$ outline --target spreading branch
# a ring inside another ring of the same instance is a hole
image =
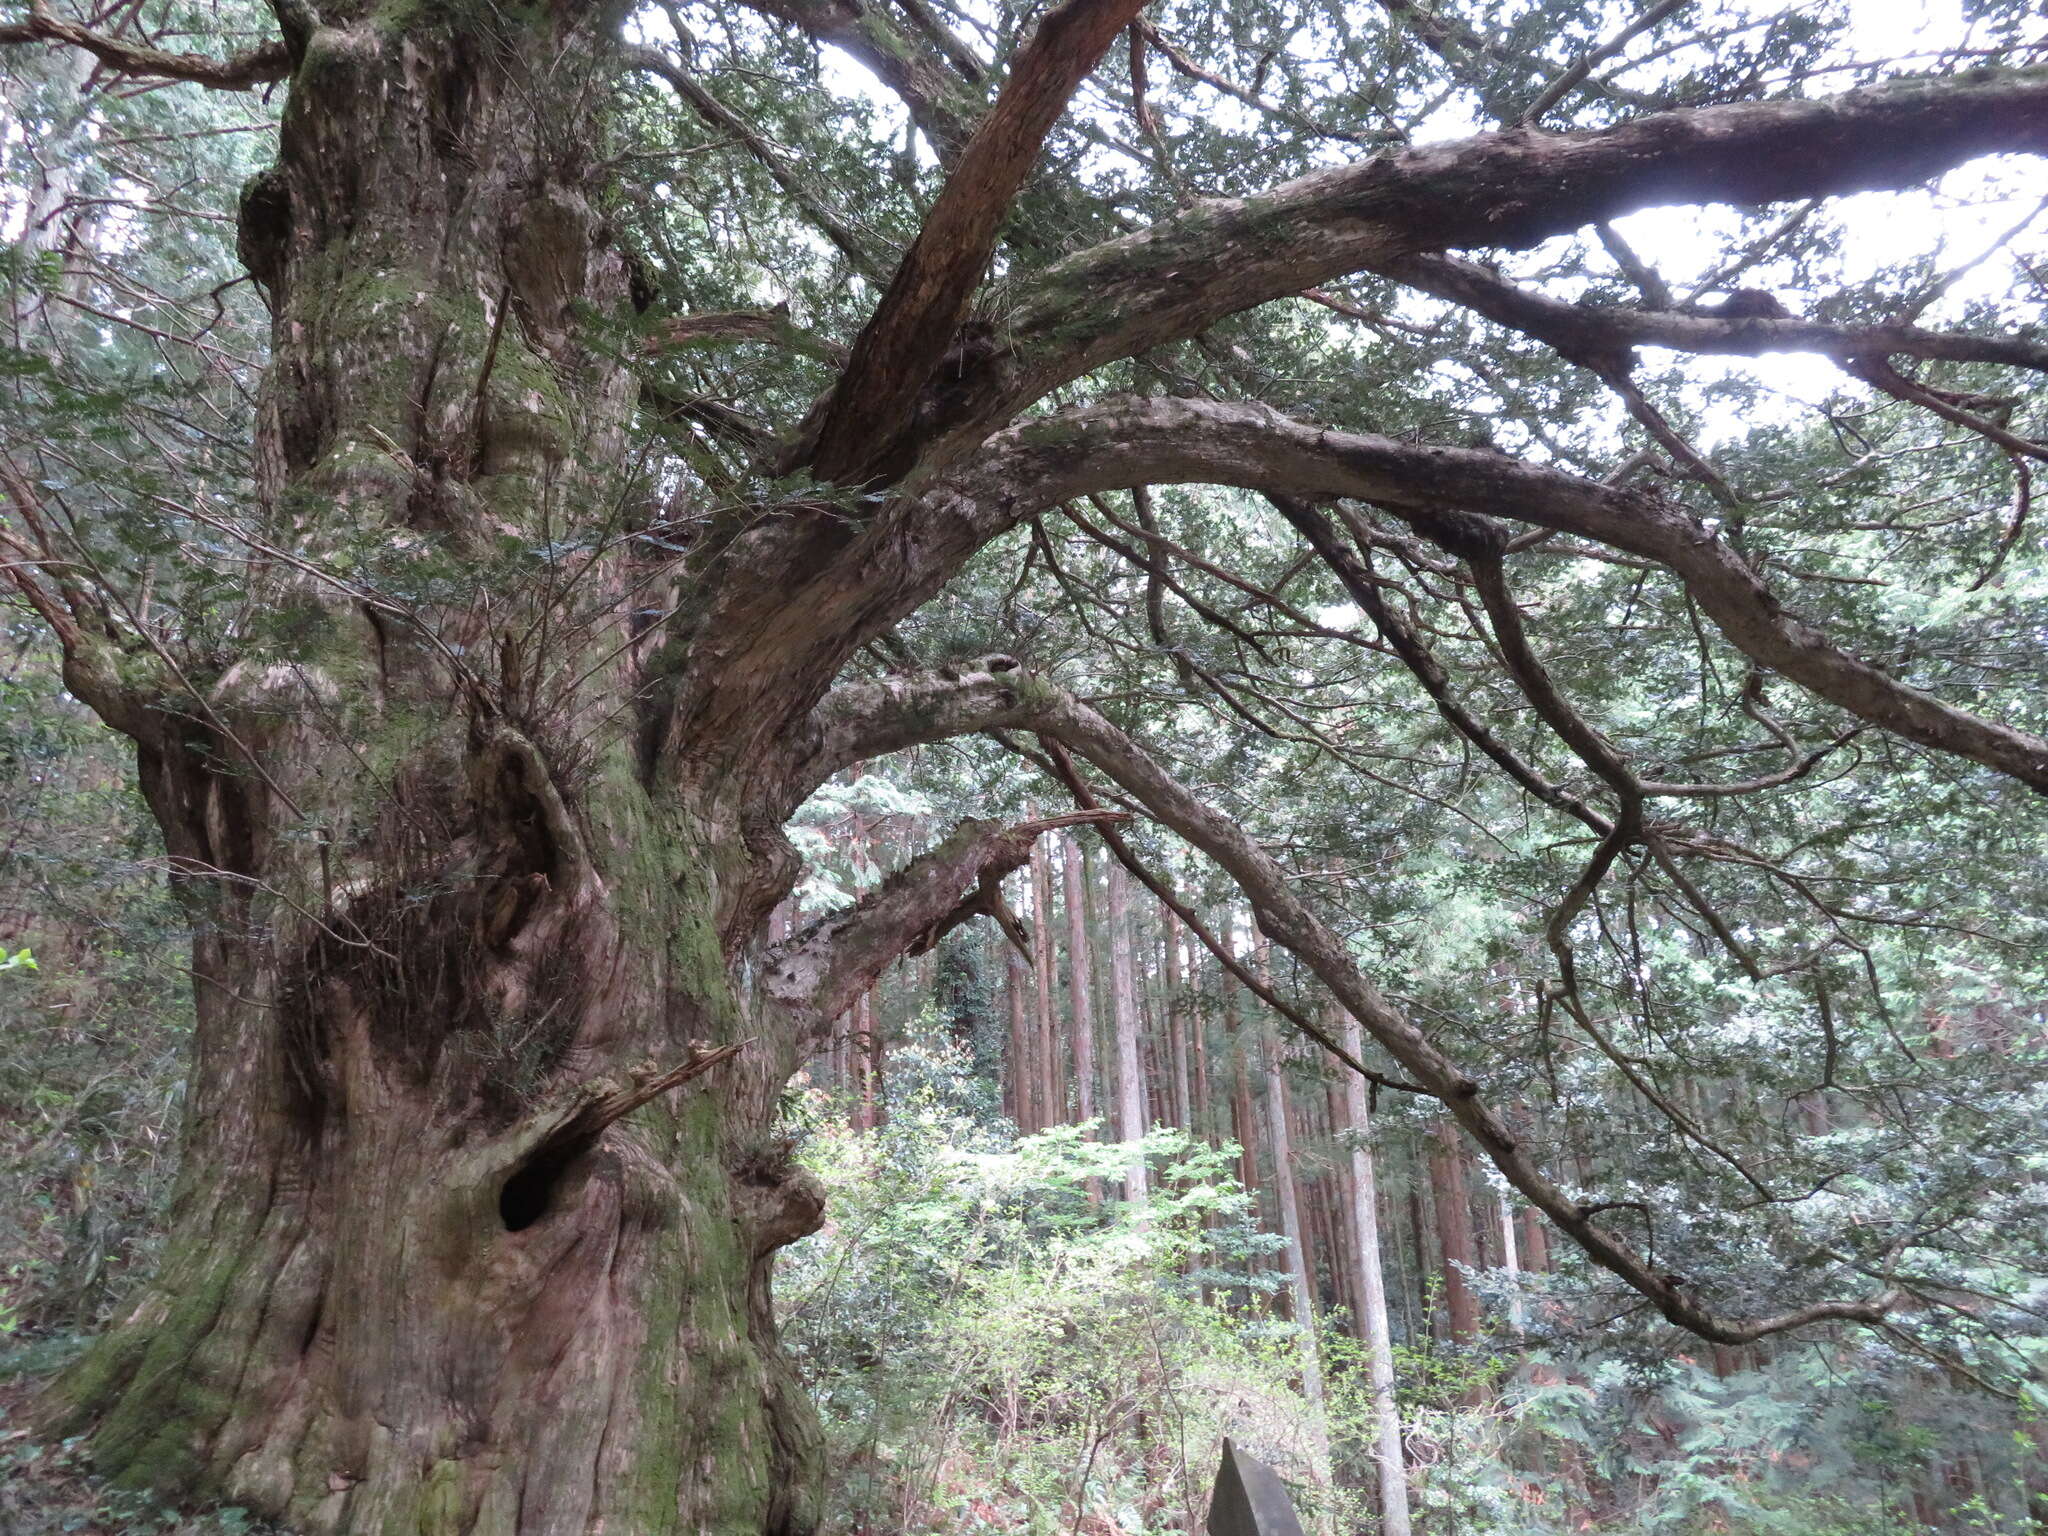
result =
[[[1626,373],[1632,348],[1650,345],[1699,354],[1755,357],[1772,352],[1812,352],[1846,365],[1897,354],[1932,360],[1998,364],[2048,373],[2048,341],[2016,336],[1979,336],[1898,325],[1842,326],[1795,318],[1723,318],[1680,311],[1572,304],[1522,289],[1474,261],[1423,253],[1376,265],[1380,274],[1476,312],[1501,325],[1544,342],[1568,359],[1604,371],[1617,365]]]
[[[1878,1325],[1905,1298],[1890,1288],[1864,1297],[1817,1301],[1754,1318],[1729,1317],[1693,1294],[1682,1277],[1666,1272],[1594,1219],[1595,1207],[1573,1199],[1538,1167],[1504,1116],[1483,1100],[1480,1085],[1386,1000],[1352,961],[1348,946],[1298,895],[1290,875],[1233,819],[1206,804],[1165,772],[1138,744],[1093,710],[1042,682],[1033,692],[1043,705],[1036,729],[1093,763],[1162,822],[1225,869],[1248,898],[1261,931],[1298,957],[1418,1085],[1440,1100],[1508,1181],[1594,1260],[1648,1299],[1669,1321],[1709,1340],[1734,1345],[1817,1323],[1847,1321]]]
[[[845,363],[845,349],[792,323],[785,307],[775,309],[702,313],[673,318],[656,325],[649,343],[649,350],[685,349],[721,343],[752,342],[761,343],[837,365]]]
[[[1927,747],[1971,759],[2048,793],[2048,741],[1946,703],[1835,647],[1819,629],[1789,612],[1741,553],[1680,505],[1652,494],[1590,481],[1484,450],[1449,448],[1336,432],[1294,421],[1264,406],[1150,397],[1109,401],[1024,424],[997,439],[962,484],[981,502],[1026,516],[1024,486],[1034,507],[1051,505],[1091,491],[1132,484],[1211,483],[1303,498],[1346,497],[1430,513],[1469,511],[1575,534],[1655,562],[1672,572],[1731,643],[1753,661],[1873,725]]]
[[[1068,826],[1109,824],[1129,819],[1127,812],[1088,810],[1006,826],[996,821],[965,820],[943,842],[914,859],[848,909],[821,918],[769,952],[762,963],[767,996],[819,1029],[841,1014],[898,957],[928,950],[939,937],[975,914],[1009,917],[993,886],[1028,861],[1033,843],[1044,833]],[[1018,941],[1014,917],[1002,923],[1014,943]]]
[[[1522,128],[1390,153],[1318,171],[1249,197],[1199,201],[1154,226],[1076,253],[1019,285],[997,345],[947,371],[942,394],[929,399],[927,463],[943,464],[1050,390],[1109,362],[1200,333],[1225,316],[1415,254],[1464,247],[1520,248],[1646,207],[1678,203],[1754,204],[1914,186],[1986,152],[2048,152],[2048,69],[1895,83],[1819,100],[1778,100],[1655,113],[1606,129],[1554,135]]]
[[[1141,8],[1144,0],[1067,0],[1045,16],[1017,56],[998,98],[972,137],[871,319],[854,344],[850,360],[819,421],[810,463],[821,479],[860,483],[895,462],[920,391],[953,345],[1013,201],[1073,92]]]
[[[1013,657],[993,654],[958,666],[839,685],[815,708],[805,729],[809,743],[793,781],[791,808],[838,771],[889,753],[964,735],[1023,723],[1030,715],[1025,674]]]
[[[294,66],[285,40],[275,39],[223,59],[187,52],[171,52],[103,34],[55,15],[42,0],[32,0],[27,21],[0,26],[0,45],[44,42],[65,44],[87,51],[113,72],[128,77],[198,83],[211,89],[240,91],[287,78]]]

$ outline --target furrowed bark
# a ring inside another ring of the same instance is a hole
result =
[[[159,1274],[44,1401],[43,1415],[116,1479],[243,1506],[314,1536],[547,1536],[579,1530],[804,1532],[814,1523],[818,1437],[772,1324],[773,1253],[818,1223],[819,1198],[772,1132],[778,1091],[796,1063],[793,1031],[752,993],[757,930],[796,868],[763,793],[789,779],[790,754],[737,778],[711,765],[715,741],[593,731],[626,698],[659,715],[619,638],[632,585],[615,554],[592,556],[577,602],[618,594],[619,611],[580,625],[565,617],[558,566],[499,564],[489,594],[397,601],[323,570],[323,552],[361,542],[459,569],[484,546],[550,544],[569,518],[601,532],[635,487],[619,470],[634,386],[611,352],[585,343],[583,311],[629,323],[627,272],[598,206],[591,122],[617,72],[600,20],[574,3],[498,18],[486,47],[439,8],[287,7],[299,21],[277,163],[244,193],[240,249],[274,314],[256,441],[258,503],[230,526],[290,533],[247,567],[257,606],[285,619],[250,656],[181,667],[168,650],[131,656],[52,609],[83,696],[135,741],[140,778],[193,924],[196,1018],[179,1184]],[[778,705],[800,719],[817,693]]]
[[[1455,1127],[1447,1121],[1439,1123],[1436,1146],[1429,1153],[1429,1183],[1435,1211],[1446,1336],[1455,1344],[1469,1344],[1479,1335],[1479,1308],[1467,1273],[1479,1266],[1464,1164],[1464,1147]]]

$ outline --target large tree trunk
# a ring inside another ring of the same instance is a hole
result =
[[[368,950],[316,938],[283,975],[242,937],[217,931],[199,941],[196,971],[262,989],[269,1002],[203,984],[188,1149],[167,1255],[154,1285],[58,1390],[71,1427],[93,1426],[96,1463],[124,1480],[217,1493],[314,1531],[800,1530],[818,1483],[802,1395],[773,1347],[768,1265],[775,1247],[814,1227],[821,1203],[770,1146],[764,1074],[731,1068],[599,1137],[586,1130],[606,1109],[579,1095],[538,1116],[522,1105],[569,1060],[682,1059],[692,1038],[734,1039],[744,1028],[715,954],[701,954],[708,850],[675,839],[652,868],[642,847],[598,863],[612,899],[579,906],[543,894],[517,929],[491,943],[490,887],[464,889],[370,928],[358,902],[349,920]]]
[[[656,745],[609,723],[635,655],[611,620],[575,630],[548,541],[636,493],[615,468],[633,397],[629,376],[580,338],[583,312],[626,322],[627,274],[593,199],[609,70],[573,6],[498,15],[488,40],[431,8],[299,17],[279,165],[244,194],[243,254],[274,307],[274,357],[257,443],[265,521],[285,555],[251,569],[269,620],[233,665],[149,687],[73,648],[73,686],[138,741],[141,780],[194,915],[198,1013],[181,1178],[160,1275],[52,1395],[50,1415],[120,1479],[226,1498],[313,1532],[786,1532],[807,1528],[819,1483],[808,1410],[773,1341],[771,1254],[819,1220],[815,1188],[787,1169],[770,1121],[799,1040],[737,986],[790,872],[787,852],[745,793],[778,769],[681,728]],[[746,1053],[679,1085],[696,1048],[752,1038]],[[624,557],[594,566],[582,598],[619,589]]]

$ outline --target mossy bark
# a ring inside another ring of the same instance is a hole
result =
[[[216,665],[108,679],[78,662],[78,683],[137,744],[142,780],[193,915],[198,1016],[180,1185],[160,1275],[50,1396],[47,1416],[117,1479],[237,1503],[315,1533],[795,1532],[810,1528],[819,1479],[809,1412],[774,1341],[768,1278],[775,1249],[816,1226],[821,1202],[774,1139],[773,1109],[800,1042],[748,994],[765,914],[790,879],[773,793],[779,770],[664,722],[676,686],[651,687],[623,631],[635,604],[630,477],[619,470],[634,390],[603,330],[631,327],[627,274],[600,211],[609,18],[570,3],[546,10],[281,6],[295,58],[277,166],[244,194],[242,253],[274,309],[274,357],[259,420],[259,520],[274,556],[250,566],[265,621]],[[612,1124],[604,1107],[700,1046],[748,1040],[747,1052]],[[567,526],[589,535],[575,575],[548,547]]]
[[[674,835],[650,869],[639,827],[628,859],[595,858],[604,902],[585,902],[552,879],[517,935],[485,942],[486,896],[521,874],[449,891],[340,956],[316,940],[276,974],[265,1007],[203,985],[204,1032],[183,1181],[169,1249],[155,1284],[55,1391],[63,1431],[90,1430],[97,1465],[122,1481],[231,1499],[313,1532],[785,1531],[807,1529],[817,1474],[804,1403],[774,1345],[767,1276],[775,1247],[814,1226],[819,1205],[807,1182],[781,1168],[768,1123],[776,1068],[760,1060],[717,1071],[558,1158],[546,1138],[569,1099],[609,1065],[683,1056],[692,1041],[737,1039],[750,1025],[696,916],[721,853]],[[259,987],[266,970],[208,938],[198,959]],[[535,989],[534,1006],[508,1017],[501,1002],[518,983]],[[458,989],[420,981],[451,968],[467,978]],[[545,938],[545,956],[520,952],[527,932]]]

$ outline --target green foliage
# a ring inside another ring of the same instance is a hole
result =
[[[1161,1130],[1142,1144],[1156,1192],[1144,1211],[1090,1194],[1114,1187],[1136,1150],[1063,1126],[1012,1144],[927,1091],[894,1096],[888,1128],[864,1136],[820,1117],[804,1155],[832,1192],[826,1232],[791,1251],[777,1288],[788,1338],[816,1391],[833,1444],[838,1525],[906,1530],[1067,1531],[1081,1507],[1131,1533],[1179,1528],[1204,1497],[1223,1430],[1279,1461],[1303,1457],[1299,1398],[1289,1383],[1292,1331],[1238,1327],[1227,1309],[1206,1302],[1191,1270],[1223,1276],[1246,1200],[1227,1172],[1234,1154]]]
[[[159,845],[121,754],[60,690],[49,649],[34,643],[17,649],[0,689],[0,904],[15,935],[0,959],[0,1186],[10,1193],[0,1201],[0,1336],[22,1330],[67,1332],[95,1325],[125,1287],[145,1273],[172,1177],[192,1002],[179,950],[184,930],[165,885]]]
[[[13,1536],[97,1536],[97,1532],[130,1536],[284,1536],[281,1529],[234,1506],[189,1509],[167,1504],[148,1492],[115,1487],[92,1475],[83,1444],[73,1441],[47,1446],[26,1438],[23,1431],[9,1427],[12,1416],[0,1402],[0,1527]]]

